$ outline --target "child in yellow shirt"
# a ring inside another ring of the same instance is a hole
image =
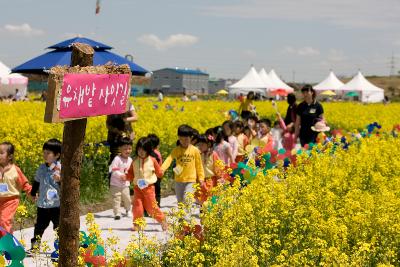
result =
[[[176,167],[174,168],[175,186],[175,190],[178,203],[184,202],[185,195],[188,193],[193,193],[194,191],[193,185],[198,182],[202,183],[204,180],[204,172],[202,164],[200,150],[191,144],[191,139],[193,131],[191,127],[187,125],[181,125],[178,129],[178,146],[174,148],[161,167],[164,173],[169,168],[173,160],[176,160]]]

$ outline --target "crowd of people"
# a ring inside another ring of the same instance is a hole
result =
[[[27,100],[27,99],[17,87],[15,90],[15,94],[11,94],[7,96],[0,96],[0,102],[10,102],[19,101],[23,101]]]
[[[184,202],[186,193],[194,193],[199,204],[203,203],[210,194],[211,188],[221,182],[229,182],[230,178],[223,174],[223,166],[227,167],[244,160],[246,155],[256,147],[278,149],[282,148],[290,152],[297,144],[298,137],[302,145],[316,141],[318,133],[329,129],[324,122],[322,105],[317,101],[314,89],[310,86],[305,86],[302,90],[304,100],[297,106],[295,95],[289,93],[287,100],[289,105],[284,119],[276,108],[276,120],[273,126],[270,119],[259,117],[255,109],[253,92],[249,92],[246,98],[241,100],[241,104],[239,110],[240,118],[228,120],[217,126],[207,129],[203,134],[187,125],[181,125],[177,131],[177,146],[172,150],[170,155],[163,161],[159,149],[159,138],[154,134],[138,139],[133,160],[129,157],[132,145],[133,135],[131,123],[137,120],[137,115],[132,105],[127,113],[118,115],[110,115],[107,119],[107,127],[109,131],[110,156],[111,190],[114,201],[114,217],[117,221],[121,216],[120,210],[121,200],[125,210],[125,216],[131,216],[131,204],[129,200],[129,186],[133,187],[134,192],[132,201],[134,221],[143,216],[145,210],[159,222],[166,229],[165,216],[159,208],[160,204],[160,182],[167,169],[173,164],[175,191],[178,203]],[[193,184],[200,183],[200,190],[196,193]]]
[[[178,203],[184,203],[187,193],[193,193],[198,204],[202,205],[211,195],[211,189],[219,183],[230,183],[233,179],[223,170],[233,164],[241,162],[255,147],[291,150],[295,148],[298,137],[302,146],[316,141],[318,133],[329,130],[323,118],[323,107],[316,99],[315,90],[310,86],[302,87],[303,100],[298,106],[294,94],[287,95],[288,107],[285,118],[279,113],[276,104],[272,103],[276,109],[276,119],[273,125],[270,119],[260,118],[255,109],[253,92],[249,92],[247,99],[242,99],[239,111],[240,117],[233,117],[219,125],[209,128],[203,133],[185,124],[177,129],[177,144],[164,162],[159,150],[160,140],[154,133],[138,139],[133,151],[134,134],[132,124],[139,119],[132,103],[126,113],[107,116],[108,142],[110,149],[109,174],[110,191],[113,201],[114,220],[121,219],[121,203],[125,211],[124,216],[133,217],[133,230],[138,230],[136,220],[142,218],[145,211],[161,224],[163,231],[168,228],[166,216],[160,209],[161,193],[161,180],[167,170],[172,166],[175,183],[175,192]],[[43,164],[38,167],[32,187],[19,168],[14,163],[14,145],[7,142],[0,143],[0,224],[7,232],[12,232],[12,221],[18,205],[22,190],[37,204],[37,219],[32,240],[32,247],[36,246],[51,220],[55,228],[59,226],[61,169],[60,159],[62,144],[58,139],[51,139],[43,144]],[[200,184],[199,190],[195,190],[195,184]]]

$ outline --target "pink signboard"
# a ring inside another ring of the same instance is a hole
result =
[[[126,74],[84,74],[70,73],[64,75],[60,101],[59,104],[59,110],[60,118],[66,119],[71,118],[79,118],[96,116],[114,114],[120,114],[126,111],[127,98],[129,97],[130,89],[130,75]]]

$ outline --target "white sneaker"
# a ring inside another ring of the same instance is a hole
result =
[[[126,217],[131,218],[132,218],[132,212],[131,211],[127,211],[126,213]]]

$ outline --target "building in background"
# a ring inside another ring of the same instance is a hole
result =
[[[211,94],[216,94],[219,90],[223,90],[221,89],[228,91],[228,87],[238,81],[237,79],[224,79],[210,78],[209,82],[208,83],[208,93]]]
[[[226,80],[224,79],[210,78],[209,82],[208,83],[208,93],[210,94],[214,94],[218,91],[222,89],[225,90],[227,89],[226,82]]]
[[[136,96],[140,95],[147,94],[149,93],[149,89],[151,80],[150,76],[133,76],[132,74],[131,85],[131,94],[132,96]]]
[[[186,93],[187,95],[191,95],[195,94],[202,95],[208,94],[208,88],[209,74],[206,73],[199,70],[193,70],[185,68],[165,68],[159,70],[153,71],[153,76],[152,74],[150,89],[154,93],[160,90],[165,94],[181,94]]]

